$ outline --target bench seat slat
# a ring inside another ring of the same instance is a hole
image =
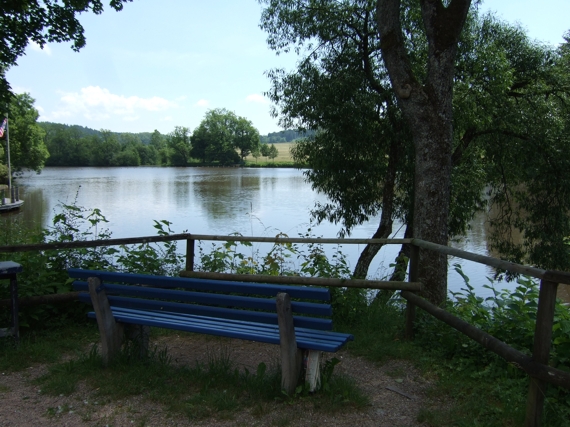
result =
[[[256,310],[274,310],[275,304],[275,300],[266,298],[261,298],[198,292],[175,290],[160,289],[137,286],[110,284],[105,283],[105,290],[108,296],[116,294],[131,296],[169,300],[221,306],[246,308]],[[332,310],[330,304],[326,304],[292,301],[292,306],[293,312],[307,314],[326,316],[332,316]],[[87,282],[74,282],[74,289],[87,291]]]
[[[271,333],[278,333],[279,330],[278,325],[260,324],[257,322],[253,322],[241,320],[225,319],[224,320],[213,317],[167,312],[153,312],[129,309],[116,307],[112,307],[113,313],[133,314],[139,316],[146,316],[150,318],[167,320],[170,319],[174,321],[181,322],[187,321],[193,323],[214,324],[220,324],[224,325],[228,328],[249,328],[257,330],[263,333],[268,331]],[[327,341],[334,341],[338,339],[340,341],[346,341],[346,337],[350,334],[315,330],[310,328],[304,328],[297,328],[299,336],[309,336],[315,338],[322,337]]]
[[[113,315],[117,321],[186,331],[268,343],[279,344],[280,340],[278,327],[274,325],[262,325],[249,322],[234,321],[230,324],[224,320],[213,318],[207,318],[203,316],[179,316],[175,313],[151,313],[147,311],[127,310],[112,307]],[[297,345],[300,348],[331,352],[335,352],[348,341],[353,339],[352,335],[333,332],[317,331],[304,328],[295,328]],[[94,319],[96,313],[92,312],[88,315]]]
[[[330,301],[330,294],[327,288],[317,288],[300,286],[284,285],[263,284],[217,280],[173,277],[147,275],[141,274],[110,272],[95,270],[86,270],[85,269],[68,269],[68,273],[71,278],[84,279],[91,277],[97,277],[103,282],[110,282],[149,285],[162,288],[180,288],[204,291],[210,290],[214,287],[221,292],[232,293],[241,293],[274,296],[281,292],[287,293],[293,298],[306,299],[324,301]]]

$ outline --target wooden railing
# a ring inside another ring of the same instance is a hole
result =
[[[12,253],[19,252],[109,246],[186,240],[186,269],[180,276],[195,277],[244,279],[268,283],[292,283],[293,279],[297,284],[400,290],[402,297],[408,301],[406,317],[406,336],[413,339],[413,328],[416,306],[459,331],[527,373],[531,378],[527,403],[525,427],[536,427],[540,425],[546,386],[552,384],[570,389],[570,373],[548,366],[550,352],[556,295],[558,284],[570,284],[570,274],[565,272],[551,271],[525,266],[432,243],[417,239],[352,239],[320,238],[258,237],[236,236],[202,235],[185,233],[173,235],[72,242],[9,246],[0,246],[0,253]],[[430,250],[487,265],[499,269],[540,279],[540,289],[532,358],[461,319],[421,298],[417,293],[422,291],[421,284],[418,280],[418,268],[421,250]],[[334,279],[268,276],[234,275],[194,271],[195,241],[241,241],[265,243],[374,244],[411,244],[411,251],[408,282],[398,282],[346,279]]]

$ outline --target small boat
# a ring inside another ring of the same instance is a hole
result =
[[[0,213],[1,213],[18,209],[24,204],[24,200],[15,200],[13,201],[9,198],[1,198],[0,203]]]

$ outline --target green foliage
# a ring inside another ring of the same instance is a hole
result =
[[[19,297],[25,297],[65,293],[72,291],[71,283],[66,271],[69,268],[101,269],[176,276],[182,268],[183,256],[178,253],[176,241],[160,243],[148,243],[117,248],[110,246],[91,248],[63,249],[0,254],[0,260],[11,260],[23,265],[23,272],[18,275],[18,287]],[[0,228],[0,245],[10,245],[32,243],[47,243],[70,242],[110,239],[113,234],[104,226],[108,221],[99,209],[89,209],[77,206],[76,202],[69,204],[61,204],[52,221],[52,225],[45,230],[27,231],[16,218],[6,217]],[[84,306],[71,303],[57,306],[47,304],[20,308],[20,327],[34,329],[60,326],[69,322],[85,322]],[[158,235],[164,236],[172,233],[170,221],[155,221],[154,225]],[[0,299],[9,299],[9,281],[1,281],[0,286]],[[1,311],[0,321],[8,324],[8,311]]]
[[[116,258],[116,262],[122,271],[143,274],[148,274],[170,276],[176,276],[181,269],[185,258],[177,252],[177,245],[175,241],[165,242],[161,246],[148,243],[144,243],[130,247],[125,246],[121,246],[122,251]],[[166,236],[173,233],[170,227],[172,223],[165,220],[158,221],[154,220],[154,227],[157,231],[157,235]]]
[[[238,163],[251,153],[256,151],[259,145],[259,132],[253,127],[252,123],[243,117],[236,116],[235,113],[222,109],[215,109],[207,112],[205,118],[194,131],[191,138],[192,148],[191,155],[196,158],[200,159],[203,163],[218,162],[223,165],[235,164]]]
[[[103,129],[99,131],[75,125],[73,126],[47,122],[43,122],[39,124],[46,134],[45,141],[50,156],[46,162],[46,166],[113,166],[166,165],[168,161],[168,149],[163,135],[156,131],[152,134],[146,133],[116,133]]]
[[[279,155],[279,152],[277,148],[274,144],[271,144],[268,151],[268,157],[273,160],[274,159]]]
[[[286,130],[275,132],[270,132],[265,136],[261,136],[261,142],[263,143],[270,144],[287,142],[291,142],[301,138],[312,136],[313,132],[303,132],[303,133],[290,129]]]
[[[312,243],[303,246],[282,242],[277,242],[264,254],[260,254],[259,250],[254,248],[250,242],[236,241],[230,241],[220,244],[212,243],[207,252],[200,243],[199,250],[199,261],[195,270],[212,272],[246,274],[254,274],[280,276],[292,276],[334,278],[351,278],[351,273],[346,257],[338,245],[330,258],[326,255],[322,244]],[[366,289],[332,287],[330,289],[334,316],[335,320],[346,326],[353,324],[359,317],[367,304],[367,294]],[[312,236],[310,228],[306,234],[300,236],[307,238]],[[279,233],[276,238],[287,238],[287,234]]]
[[[181,127],[177,126],[173,132],[167,136],[167,140],[169,164],[173,166],[187,166],[190,160],[191,148],[190,130],[185,127]]]
[[[520,27],[507,24],[490,15],[480,16],[474,6],[468,16],[458,45],[453,78],[453,150],[450,154],[452,173],[448,228],[448,236],[463,234],[476,211],[491,206],[492,245],[501,255],[513,261],[551,269],[568,270],[570,266],[569,248],[563,241],[570,233],[570,151],[569,89],[570,37],[557,49],[531,40]],[[317,8],[313,1],[263,0],[261,27],[268,35],[268,46],[278,53],[293,51],[300,57],[294,70],[275,69],[268,72],[272,87],[267,95],[275,105],[274,113],[283,127],[315,131],[314,135],[298,141],[293,151],[295,161],[306,169],[305,174],[315,189],[327,194],[329,201],[315,207],[313,215],[316,220],[343,224],[343,234],[380,212],[389,212],[391,222],[396,217],[409,226],[413,220],[412,202],[414,195],[414,152],[412,148],[412,133],[392,89],[381,53],[374,1],[320,2]],[[428,49],[424,19],[418,2],[402,1],[399,7],[406,54],[410,61],[405,66],[426,88]]]
[[[37,122],[39,115],[38,111],[33,107],[35,101],[28,93],[14,95],[9,105],[9,121],[10,153],[12,170],[17,172],[23,169],[29,169],[39,172],[43,167],[49,155],[48,151],[44,143],[44,137],[45,133],[41,127]],[[5,158],[0,156],[0,163],[5,163]]]
[[[212,243],[208,253],[200,243],[199,250],[199,261],[196,269],[206,271],[245,274],[285,275],[297,275],[311,277],[350,278],[350,269],[344,254],[338,246],[329,261],[321,244],[310,244],[302,246],[284,242],[277,242],[263,255],[248,241],[234,241],[230,240],[222,244]],[[312,236],[310,228],[302,237],[308,238]],[[287,238],[287,234],[279,233],[276,238]],[[238,233],[233,234],[237,236],[242,236]]]
[[[428,315],[421,315],[415,342],[422,348],[424,360],[440,377],[440,387],[457,397],[457,408],[463,408],[443,415],[449,423],[464,419],[475,419],[483,425],[503,425],[500,420],[508,420],[517,426],[523,421],[528,387],[528,375],[465,336]],[[486,299],[476,295],[468,279],[456,264],[456,269],[464,277],[466,288],[452,294],[453,300],[448,302],[447,310],[522,352],[531,355],[532,351],[538,296],[538,284],[529,278],[520,278],[514,291],[497,291],[492,284],[484,286],[493,293]],[[570,311],[559,299],[556,303],[550,365],[570,372],[570,362],[568,356],[570,341]],[[563,426],[570,415],[570,391],[550,385],[546,393],[545,414],[545,425]],[[479,400],[482,392],[487,396],[483,405],[472,405],[473,399]]]

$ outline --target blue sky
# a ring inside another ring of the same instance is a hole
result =
[[[119,13],[109,10],[98,16],[86,13],[80,19],[85,29],[87,45],[78,53],[72,51],[69,44],[49,44],[42,50],[31,44],[15,66],[6,75],[15,91],[30,93],[43,120],[122,132],[151,132],[156,128],[162,133],[170,133],[176,126],[197,127],[208,109],[225,108],[252,121],[261,134],[280,130],[276,120],[270,116],[270,103],[262,94],[269,89],[269,81],[263,72],[276,67],[292,68],[296,62],[294,56],[277,56],[265,46],[266,35],[258,27],[262,6],[255,0],[133,0]],[[539,7],[535,0],[489,0],[480,7],[483,11],[494,10],[501,19],[522,24],[532,38],[553,45],[561,44],[563,33],[570,29],[570,0],[542,0]]]

